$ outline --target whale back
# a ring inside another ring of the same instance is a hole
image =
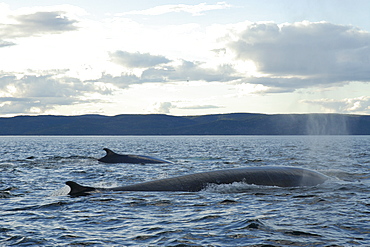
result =
[[[107,148],[102,149],[106,151],[106,155],[98,160],[98,161],[106,163],[129,163],[138,164],[153,163],[151,164],[158,163],[171,163],[171,162],[164,160],[148,156],[138,155],[132,155],[118,154]]]
[[[186,191],[190,192],[199,191],[206,188],[210,184],[230,184],[236,182],[243,182],[249,184],[268,186],[288,187],[313,186],[323,183],[327,180],[327,176],[314,171],[300,168],[290,167],[248,167],[246,168],[241,168],[204,172],[157,180],[119,187],[109,188],[97,188],[97,190],[124,191]],[[74,193],[73,187],[71,189],[70,196]],[[89,189],[92,187],[85,187]]]
[[[288,187],[313,186],[323,183],[327,178],[326,176],[314,171],[300,168],[288,167],[249,167],[247,168],[241,168],[197,173],[176,177],[157,180],[131,185],[113,188],[113,190],[138,191],[199,191],[206,188],[210,184],[230,184],[236,182],[243,182],[249,184],[268,186]]]

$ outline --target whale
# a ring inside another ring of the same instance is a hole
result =
[[[172,162],[161,159],[155,158],[148,156],[139,155],[127,154],[118,154],[107,148],[102,149],[106,151],[106,155],[98,160],[98,161],[106,163],[124,163],[141,164],[152,163],[150,164],[161,163],[172,163]]]
[[[195,192],[203,190],[212,184],[231,184],[235,182],[242,182],[248,184],[267,186],[288,187],[315,186],[324,183],[328,178],[327,176],[316,171],[295,167],[268,167],[249,167],[220,170],[209,171],[156,180],[118,187],[108,188],[97,188],[84,186],[72,181],[67,181],[66,185],[70,187],[70,191],[67,195],[74,196],[89,195],[89,192],[98,191],[154,191],[172,191]]]

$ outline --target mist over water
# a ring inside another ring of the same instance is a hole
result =
[[[344,115],[334,114],[307,114],[308,118],[306,123],[307,125],[306,133],[304,134],[311,135],[346,135],[350,134],[350,133],[347,126],[348,116]]]
[[[323,136],[200,136],[72,137],[0,137],[0,218],[0,246],[67,246],[71,245],[106,246],[366,246],[370,241],[369,213],[370,171],[370,136]],[[247,166],[290,166],[306,168],[321,172],[331,178],[325,183],[315,187],[283,188],[249,185],[238,183],[217,186],[213,185],[200,192],[113,192],[95,193],[90,196],[73,198],[67,196],[68,190],[64,183],[70,180],[89,186],[112,187],[156,179],[212,170],[242,167]],[[175,164],[104,164],[95,160],[105,155],[104,146],[118,153],[143,154],[171,161]],[[313,128],[318,124],[322,124],[323,119],[313,118],[308,130],[312,128],[313,133],[326,133],[331,130],[333,119],[326,120],[327,127]],[[337,123],[338,130],[342,131],[346,123]]]

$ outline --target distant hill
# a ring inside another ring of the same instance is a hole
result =
[[[142,115],[128,114],[113,116],[92,115],[72,116],[55,116],[51,115],[29,116],[19,116],[8,118],[0,118],[0,135],[370,135],[370,116],[364,115],[322,114],[277,114],[271,115],[263,114],[241,113],[233,113],[231,114],[221,114],[197,116],[176,116],[157,114]]]

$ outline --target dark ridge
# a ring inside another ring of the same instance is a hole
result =
[[[92,115],[70,116],[38,115],[40,116],[19,116],[7,118],[0,118],[0,135],[370,135],[370,116],[366,115],[320,114],[277,114],[269,115],[265,114],[243,113],[232,113],[230,114],[220,114],[196,116],[175,116],[159,114],[146,114],[148,115],[126,114],[112,116]]]

